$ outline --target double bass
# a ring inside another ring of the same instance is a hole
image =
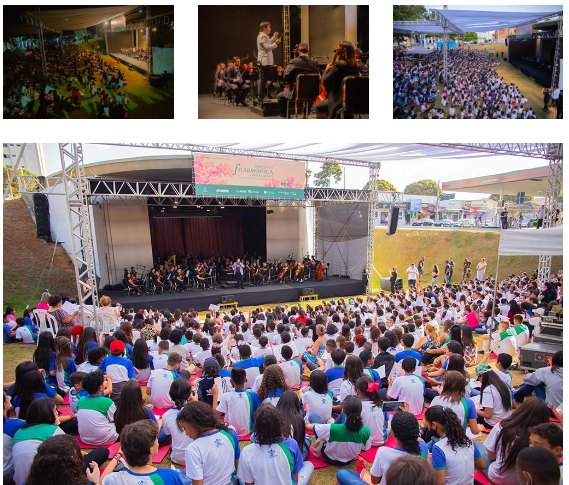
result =
[[[319,95],[314,103],[314,107],[315,106],[321,101],[325,100],[327,97],[327,93],[323,83],[323,78],[324,74],[323,72],[320,78],[320,90]],[[338,56],[339,56],[343,49],[343,42],[339,42],[339,47],[335,52],[332,64],[336,62]]]
[[[315,272],[315,280],[318,281],[322,281],[324,278],[324,274],[326,267],[324,264],[324,258],[326,257],[327,251],[324,254],[322,259],[318,265]]]

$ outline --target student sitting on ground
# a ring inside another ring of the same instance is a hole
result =
[[[78,366],[77,370],[81,372],[89,373],[100,369],[100,365],[107,356],[107,352],[105,348],[98,346],[100,347],[95,347],[89,350],[87,356],[87,361]]]
[[[517,347],[514,332],[510,329],[510,324],[508,320],[501,320],[498,326],[498,330],[490,335],[483,335],[482,337],[485,354],[480,363],[486,363],[492,352],[496,354],[507,353],[517,358]]]
[[[362,376],[356,382],[357,397],[362,401],[362,417],[364,425],[370,428],[372,440],[372,446],[381,446],[387,441],[387,423],[390,416],[382,410],[383,401],[379,391],[380,385],[379,381],[373,381],[367,376]]]
[[[257,393],[258,399],[260,404],[269,403],[276,405],[283,392],[289,390],[283,371],[278,365],[271,365],[264,370],[262,382]]]
[[[261,484],[287,485],[291,483],[300,483],[306,484],[310,481],[314,468],[312,463],[303,461],[298,444],[294,439],[287,437],[288,433],[285,429],[283,420],[279,411],[269,404],[264,404],[255,413],[255,421],[254,430],[256,442],[246,446],[241,452],[237,474],[238,479],[248,484]],[[302,481],[299,482],[299,476],[302,476]]]
[[[408,404],[408,411],[415,415],[420,414],[423,410],[424,404],[425,384],[423,378],[415,374],[416,364],[416,359],[410,356],[403,359],[401,366],[405,374],[390,381],[388,389],[381,389],[381,395],[384,400],[402,401]]]
[[[11,343],[16,341],[16,326],[14,322],[5,314],[3,314],[3,343]]]
[[[39,329],[32,325],[27,324],[25,318],[17,318],[16,321],[17,326],[16,331],[15,338],[16,340],[26,344],[37,343]]]
[[[346,359],[346,354],[341,348],[334,348],[331,353],[330,356],[334,366],[325,371],[328,382],[328,389],[332,394],[334,399],[339,403],[340,389],[344,375],[344,362]]]
[[[136,376],[135,377],[136,381],[141,385],[146,385],[150,376],[152,370],[154,369],[153,364],[153,359],[152,355],[149,355],[148,349],[145,339],[139,338],[134,343],[133,350],[130,356],[130,360],[132,361],[135,371]]]
[[[158,348],[157,353],[152,353],[153,361],[153,366],[154,370],[161,369],[166,367],[169,354],[169,340],[163,340],[158,343]],[[191,344],[187,344],[188,347]]]
[[[552,452],[558,461],[561,472],[561,477],[563,474],[563,428],[554,423],[544,423],[534,426],[529,429],[530,434],[529,441],[529,447],[542,447]]]
[[[171,353],[168,358],[167,365],[165,368],[152,371],[151,375],[147,384],[146,394],[151,396],[150,398],[153,408],[160,409],[169,409],[172,405],[169,393],[171,385],[176,379],[181,377],[176,371],[180,364],[182,358],[179,353]]]
[[[79,434],[83,442],[88,445],[101,446],[106,446],[115,443],[119,435],[116,431],[114,420],[114,414],[116,410],[114,402],[110,398],[100,395],[104,392],[105,386],[104,375],[100,372],[92,372],[84,377],[82,381],[82,387],[89,395],[79,400],[77,404],[77,417]]]
[[[398,459],[407,455],[419,456],[426,460],[429,452],[425,443],[418,440],[419,436],[419,427],[417,419],[412,414],[403,411],[395,413],[391,421],[391,434],[395,437],[397,446],[394,448],[384,447],[379,447],[370,471],[372,483],[387,484],[386,475],[392,463],[395,464]],[[354,471],[346,469],[341,469],[337,474],[337,480],[340,485],[346,485],[365,484]]]
[[[69,377],[72,373],[78,371],[73,357],[73,349],[70,339],[66,337],[57,337],[55,340],[57,354],[55,359],[50,367],[50,375],[55,376],[57,381],[58,388],[66,394],[71,390],[71,384]]]
[[[314,445],[314,456],[321,456],[326,463],[337,466],[343,466],[353,460],[360,452],[368,450],[371,446],[371,433],[369,428],[363,425],[362,414],[362,403],[356,396],[348,396],[343,403],[343,412],[345,416],[345,424],[307,424],[305,429],[313,431],[317,441]]]
[[[329,422],[332,416],[333,398],[332,392],[329,389],[327,374],[320,370],[313,370],[310,375],[309,387],[300,388],[302,403],[306,410],[305,419],[306,424],[311,423],[316,423],[325,424]]]
[[[386,482],[390,485],[438,485],[439,483],[437,475],[432,465],[425,460],[418,457],[409,455],[398,458],[389,468],[386,474]]]
[[[477,409],[478,419],[478,423],[483,425],[487,429],[491,429],[500,421],[508,417],[512,414],[512,398],[511,393],[507,386],[500,378],[497,373],[486,364],[479,364],[476,368],[476,373],[477,379],[481,382],[480,395],[480,405],[482,409]]]
[[[132,361],[123,357],[125,350],[125,343],[119,340],[115,340],[110,343],[110,355],[105,358],[100,365],[100,369],[106,374],[112,377],[113,387],[113,391],[110,397],[117,405],[122,388],[128,380],[136,378],[136,375]]]
[[[551,452],[544,448],[540,447],[531,447],[523,450],[519,453],[516,465],[518,480],[519,485],[557,485],[560,483],[561,475],[559,467],[556,464],[556,458]]]
[[[216,407],[217,412],[224,414],[223,418],[225,423],[235,428],[238,436],[244,436],[252,433],[254,422],[254,414],[259,405],[259,402],[257,394],[245,388],[246,377],[246,373],[245,369],[238,367],[234,367],[231,372],[231,382],[234,389],[220,395],[219,402]]]
[[[87,375],[87,373],[78,371],[70,375],[70,380],[73,387],[69,394],[69,402],[72,414],[77,414],[77,404],[80,398],[90,395],[82,388],[82,382],[83,378]],[[108,397],[112,392],[112,378],[109,376],[104,376],[105,385],[105,389],[101,395]]]
[[[160,417],[156,418],[153,412],[149,407],[144,405],[141,387],[136,380],[129,380],[123,388],[114,416],[115,428],[119,436],[125,426],[134,422],[149,419],[155,422],[160,429],[162,425],[162,421]]]
[[[183,485],[177,472],[168,468],[158,468],[152,465],[152,459],[158,452],[159,445],[157,437],[159,433],[158,426],[150,420],[141,420],[126,426],[121,433],[120,438],[121,447],[107,466],[102,476],[102,485],[121,485],[129,483],[176,485]],[[112,472],[123,455],[129,467],[118,472]]]
[[[288,437],[295,440],[300,449],[301,455],[303,460],[307,458],[311,444],[311,436],[306,433],[305,422],[302,415],[302,409],[299,398],[296,392],[290,390],[284,392],[277,404],[276,408],[279,412],[283,420],[285,432],[284,437]],[[286,430],[290,430],[287,435]]]
[[[186,469],[184,475],[182,470],[177,471],[185,478],[184,484],[197,483],[210,484],[232,484],[240,456],[240,448],[237,433],[232,429],[227,427],[216,415],[212,407],[205,403],[191,401],[183,408],[176,418],[176,422],[193,441],[186,449],[185,456]]]
[[[558,407],[563,401],[563,351],[561,350],[554,354],[551,367],[543,367],[538,369],[534,372],[524,375],[524,384],[514,392],[515,400],[520,403],[523,402],[524,398],[534,392],[535,395],[545,400],[549,408],[553,407]]]
[[[475,470],[484,470],[486,466],[485,462],[474,442],[467,437],[464,427],[452,409],[434,405],[425,411],[424,423],[427,429],[436,433],[438,440],[433,446],[431,462],[438,475],[439,483],[447,485],[473,484],[473,477]]]
[[[536,397],[530,397],[509,417],[496,424],[484,442],[484,444],[476,443],[489,466],[487,476],[494,485],[518,485],[518,479],[516,471],[516,460],[521,450],[529,446],[530,428],[549,421],[549,411],[544,401]]]
[[[283,345],[281,349],[281,355],[285,361],[279,364],[285,376],[285,379],[289,387],[294,390],[300,389],[302,380],[303,366],[301,361],[297,359],[293,359],[293,353],[292,346],[287,345]]]
[[[159,442],[163,442],[168,436],[172,436],[172,449],[170,459],[173,463],[184,466],[185,464],[185,450],[193,440],[182,431],[180,429],[176,423],[177,416],[190,399],[195,400],[197,399],[196,393],[192,391],[192,386],[185,378],[178,378],[172,384],[170,390],[170,396],[174,406],[163,415],[162,420],[162,428],[159,435]]]

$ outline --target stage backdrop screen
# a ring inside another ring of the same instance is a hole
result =
[[[111,29],[119,28],[121,27],[125,27],[126,25],[126,20],[125,16],[123,16],[111,20]]]
[[[196,153],[194,157],[194,166],[196,189],[196,195],[207,196],[236,196],[269,198],[304,199],[305,177],[305,164],[299,161],[253,157]]]

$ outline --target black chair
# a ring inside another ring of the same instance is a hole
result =
[[[340,111],[341,113],[341,119],[344,119],[345,115],[356,115],[369,114],[369,76],[361,76],[357,77],[353,76],[346,76],[343,81],[343,105]]]
[[[319,94],[320,78],[319,74],[298,74],[296,81],[296,97],[294,101],[296,119],[298,119],[298,103],[304,103],[305,105],[304,109],[306,118],[308,118],[309,113],[309,109],[315,101]],[[289,110],[292,100],[287,103],[287,120],[289,117]]]

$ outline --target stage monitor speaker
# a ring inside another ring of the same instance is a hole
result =
[[[391,291],[391,285],[390,278],[381,278],[380,281],[380,286],[383,291]],[[395,285],[395,290],[398,291],[403,288],[403,283],[401,278],[397,278]]]
[[[391,210],[389,221],[389,225],[387,235],[392,235],[396,233],[398,221],[399,213],[399,208],[397,207],[392,207]]]
[[[47,195],[39,193],[35,193],[33,196],[34,206],[34,213],[36,221],[36,237],[41,238],[49,242],[51,241],[49,202]]]
[[[303,288],[303,295],[307,295],[314,294],[314,288]]]
[[[223,295],[221,298],[221,302],[224,303],[231,303],[235,301],[235,296],[233,295]]]

